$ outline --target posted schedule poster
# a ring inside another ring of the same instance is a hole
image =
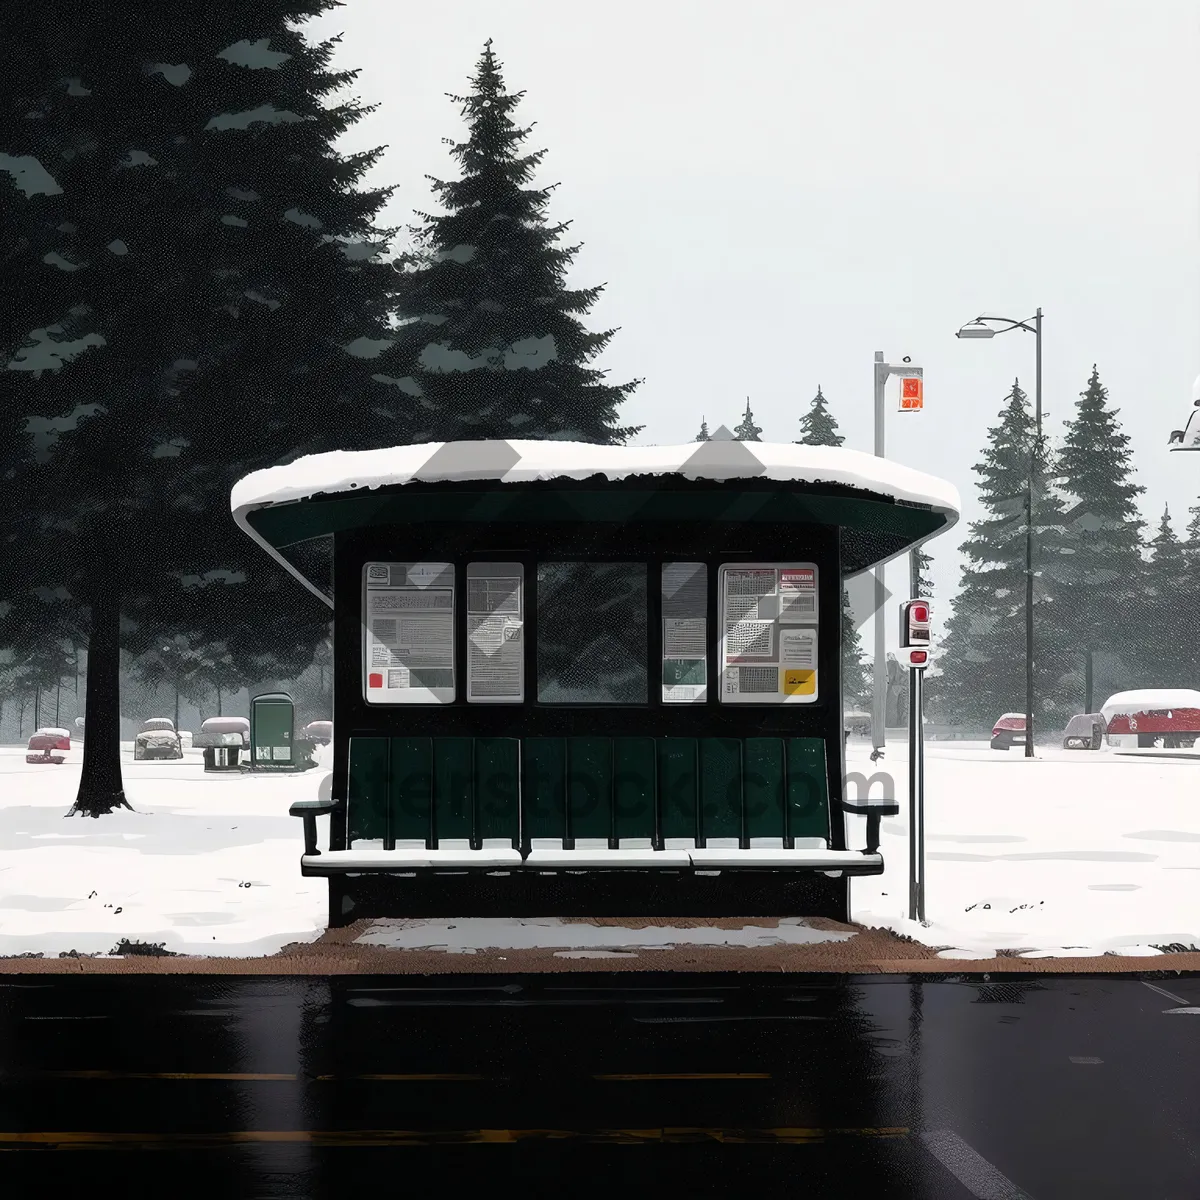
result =
[[[369,704],[422,704],[454,702],[455,694],[454,629],[454,565],[445,563],[391,563],[371,562],[364,565],[363,609],[364,695]]]
[[[818,643],[818,568],[813,562],[779,564],[724,564],[720,569],[719,591],[721,602],[720,631],[721,701],[725,703],[813,703],[818,697],[817,663]]]

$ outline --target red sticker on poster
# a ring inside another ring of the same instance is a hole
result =
[[[368,686],[371,688],[381,688],[385,685],[382,673],[371,673],[368,677]]]

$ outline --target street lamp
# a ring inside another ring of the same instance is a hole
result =
[[[955,335],[959,338],[990,338],[1000,333],[1019,328],[1035,334],[1036,355],[1035,390],[1036,439],[1031,452],[1026,492],[1025,634],[1026,648],[1026,724],[1025,757],[1033,758],[1034,721],[1033,526],[1033,482],[1034,454],[1040,453],[1042,432],[1042,310],[1039,306],[1033,318],[1022,321],[1001,317],[981,316],[961,327]],[[988,322],[1002,322],[1002,328],[993,328]]]

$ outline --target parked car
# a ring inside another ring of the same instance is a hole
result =
[[[1067,749],[1096,750],[1101,748],[1106,730],[1107,723],[1102,713],[1076,714],[1069,721],[1064,732],[1063,747]]]
[[[180,759],[184,758],[182,741],[175,729],[173,720],[167,718],[151,718],[144,722],[141,730],[136,736],[134,746],[134,760],[165,759]]]
[[[993,728],[990,745],[993,750],[1009,750],[1015,745],[1024,746],[1026,739],[1026,718],[1024,713],[1005,713],[997,721]]]
[[[308,723],[301,732],[301,736],[319,745],[329,745],[332,739],[333,725],[332,721],[326,720],[317,720]]]
[[[30,738],[27,745],[26,763],[52,763],[61,764],[65,761],[64,752],[70,750],[70,735],[68,730],[57,727],[44,727],[37,730]]]

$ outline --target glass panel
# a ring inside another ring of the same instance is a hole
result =
[[[524,642],[523,638],[524,596],[523,566],[518,563],[468,563],[467,570],[467,700],[473,703],[520,703],[524,697]]]
[[[662,565],[662,703],[702,703],[707,697],[707,566],[702,563],[673,562]]]
[[[818,621],[818,569],[815,563],[729,563],[720,567],[719,584],[721,611],[720,626],[721,702],[762,704],[813,703],[818,699],[817,661],[819,640]]]
[[[454,644],[454,567],[446,563],[392,563],[370,562],[364,565],[363,608],[363,682],[366,701],[376,704],[412,704],[451,703],[455,698]]]
[[[646,704],[648,699],[647,576],[645,563],[548,562],[539,564],[537,587],[537,628],[538,700],[543,703],[590,704]]]

